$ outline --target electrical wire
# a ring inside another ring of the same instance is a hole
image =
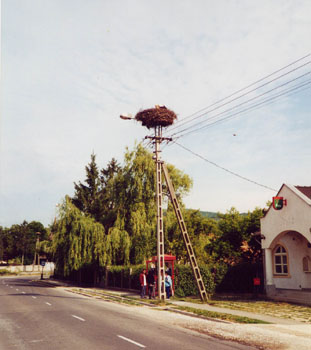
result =
[[[270,103],[280,99],[280,97],[286,97],[305,90],[307,89],[301,89],[304,87],[311,84],[311,79],[295,87],[286,90],[282,92],[271,97],[269,97],[261,101],[229,115],[214,121],[210,121],[225,113],[225,112],[220,113],[212,117],[208,120],[204,121],[205,125],[198,127],[199,123],[198,123],[190,128],[184,130],[184,133],[179,134],[178,138],[183,137],[192,133],[203,130],[209,127],[225,120],[231,119],[249,111],[261,108]],[[177,133],[170,136],[172,137],[176,137]]]
[[[240,92],[241,92],[255,85],[264,80],[285,69],[306,58],[311,56],[311,53],[305,56],[274,72],[260,79],[244,88],[241,89],[218,101],[204,108],[197,112],[192,114],[189,116],[184,118],[178,123],[176,125],[169,129],[170,132],[180,127],[193,121],[206,115],[206,114],[216,110],[249,94],[279,79],[283,78],[283,77],[300,69],[311,63],[311,61],[309,61],[287,72],[286,72],[279,76],[257,87],[222,104],[210,110],[206,110],[224,101]],[[194,117],[189,120],[190,117]],[[203,113],[200,112],[206,111]],[[199,113],[202,114],[197,115]]]
[[[182,132],[197,126],[203,124],[212,119],[214,119],[218,116],[224,114],[233,110],[254,100],[259,99],[263,96],[272,92],[295,81],[308,75],[311,74],[311,71],[308,72],[302,75],[284,83],[273,88],[267,91],[238,104],[228,109],[208,118],[193,125],[181,130],[176,132],[171,135],[172,136],[176,135]]]
[[[174,143],[185,150],[194,155],[200,158],[206,162],[216,167],[225,171],[226,172],[239,178],[249,182],[266,189],[270,190],[274,192],[277,192],[277,190],[270,187],[262,184],[250,179],[240,175],[213,162],[209,160],[197,153],[184,146],[179,143],[175,141]]]

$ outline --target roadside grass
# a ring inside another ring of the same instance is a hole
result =
[[[108,301],[112,301],[124,304],[139,306],[141,306],[142,305],[133,299],[128,298],[121,296],[116,296],[115,294],[111,293],[105,293],[98,291],[89,289],[77,288],[71,288],[70,290],[75,293],[98,298]]]
[[[10,270],[4,269],[0,269],[0,276],[11,275],[11,276],[13,275],[17,275],[17,273],[9,271]]]
[[[215,295],[213,298],[208,300],[208,304],[212,306],[257,313],[260,314],[303,322],[307,323],[311,323],[311,307],[293,303],[272,301],[265,298],[264,296],[256,298],[252,295],[247,295],[245,296],[241,295],[221,296]],[[176,300],[201,304],[203,302],[197,297],[186,297],[182,298],[176,298]]]
[[[173,307],[179,310],[188,312],[201,316],[208,318],[216,319],[221,320],[244,324],[270,324],[269,322],[261,321],[263,320],[254,319],[246,317],[234,315],[222,313],[205,310],[198,309],[190,307],[180,306],[176,306],[178,307]]]
[[[293,303],[272,301],[264,298],[259,298],[255,300],[249,298],[229,299],[225,300],[216,296],[214,299],[209,302],[210,305],[237,310],[252,312],[277,317],[294,320],[307,323],[311,323],[311,307]]]
[[[241,295],[221,296],[217,295],[207,301],[209,305],[221,308],[251,312],[259,314],[282,318],[307,323],[311,323],[311,307],[291,303],[271,301],[261,297],[256,298],[252,295],[245,296]],[[99,290],[82,289],[76,288],[76,293],[86,294],[112,301],[117,301],[125,304],[141,306],[144,303],[162,307],[171,305],[170,301],[163,302],[157,299],[144,299],[142,300],[136,297],[125,294],[117,295],[112,292]],[[196,309],[195,307],[191,308],[184,306],[179,306],[175,308],[185,311],[188,311],[205,317],[241,323],[264,323],[266,322],[255,320],[256,322],[250,321],[250,319],[243,317],[205,310]],[[179,298],[175,296],[171,299],[174,300],[189,302],[196,304],[204,304],[198,297],[185,297]]]

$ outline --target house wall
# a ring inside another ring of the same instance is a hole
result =
[[[305,255],[311,257],[311,248],[308,248],[308,243],[311,242],[311,200],[293,186],[289,185],[283,185],[277,195],[283,197],[287,200],[287,205],[280,210],[276,210],[271,206],[265,216],[261,221],[261,233],[264,237],[262,240],[262,248],[265,249],[265,281],[267,294],[275,293],[275,288],[300,290],[306,288],[311,289],[311,273],[303,272],[303,264],[302,260]],[[281,244],[287,251],[289,272],[288,276],[276,276],[274,273],[274,256],[273,251],[277,244]]]
[[[283,232],[292,231],[296,231],[303,235],[310,243],[311,239],[311,201],[306,196],[307,202],[302,199],[286,185],[284,185],[278,195],[284,197],[287,201],[287,205],[280,210],[274,210],[272,205],[265,217],[261,219],[261,234],[266,237],[262,241],[262,248],[269,248],[274,245],[273,241]]]
[[[289,273],[288,277],[277,277],[273,274],[273,281],[276,288],[289,289],[295,289],[300,290],[304,288],[311,288],[311,274],[309,273],[303,272],[303,265],[302,260],[304,256],[309,256],[311,259],[311,248],[308,248],[308,242],[303,236],[296,232],[289,232],[278,240],[274,245],[280,244],[287,250],[288,256],[288,261]]]

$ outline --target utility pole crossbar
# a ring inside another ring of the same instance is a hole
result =
[[[175,192],[174,188],[170,179],[168,171],[166,166],[164,162],[161,162],[162,168],[167,185],[170,195],[171,200],[182,234],[190,262],[200,295],[201,301],[207,301],[208,297],[206,291],[199,267],[197,263],[187,230],[177,198]]]

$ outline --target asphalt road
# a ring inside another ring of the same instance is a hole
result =
[[[231,342],[226,342],[197,333],[184,330],[165,324],[165,311],[163,311],[163,320],[160,322],[135,312],[135,307],[122,305],[86,297],[71,293],[61,288],[43,286],[29,278],[9,278],[1,277],[0,282],[0,350],[9,350],[13,349],[24,350],[32,349],[37,350],[83,350],[112,349],[124,350],[139,349],[184,350],[188,349],[195,350],[203,349],[220,350],[251,350],[251,347]]]

